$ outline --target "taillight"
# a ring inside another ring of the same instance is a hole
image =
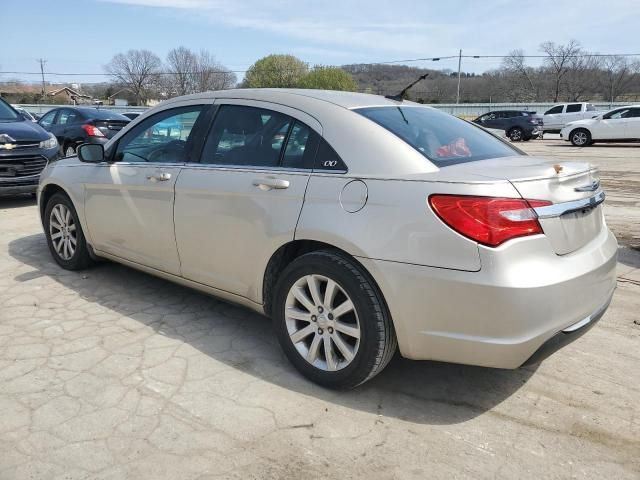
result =
[[[431,195],[428,200],[431,207],[438,217],[451,228],[462,235],[487,246],[495,247],[513,238],[543,233],[536,214],[533,208],[550,205],[551,202],[540,200],[530,200],[511,198],[447,195]]]
[[[84,129],[88,136],[100,137],[104,137],[104,134],[96,127],[92,125],[86,124],[85,124],[81,126]]]

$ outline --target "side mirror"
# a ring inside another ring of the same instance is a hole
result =
[[[82,162],[91,163],[99,163],[105,161],[104,146],[100,144],[89,144],[85,143],[80,145],[77,149],[77,153],[78,157]]]

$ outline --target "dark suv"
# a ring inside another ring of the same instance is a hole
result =
[[[42,127],[55,135],[58,141],[62,153],[65,157],[74,155],[77,147],[83,143],[97,143],[104,144],[130,122],[129,118],[108,110],[86,107],[60,107],[47,112],[38,122]]]
[[[487,113],[473,120],[473,122],[487,128],[498,129],[504,130],[507,136],[513,141],[527,141],[533,138],[542,136],[543,132],[543,118],[535,114],[537,112],[510,110],[503,111],[495,111]]]
[[[0,98],[0,194],[35,193],[39,180],[39,175],[49,161],[56,159],[59,153],[56,138],[32,121],[28,120],[21,114]]]

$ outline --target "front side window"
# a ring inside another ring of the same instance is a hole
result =
[[[442,166],[486,159],[520,155],[520,152],[482,129],[453,116],[434,109],[424,107],[394,106],[392,107],[372,107],[356,109],[354,111],[368,118],[391,132],[414,148],[428,159],[438,166]]]
[[[547,111],[546,110],[545,115],[550,114],[558,114],[562,113],[563,109],[563,107],[562,105],[558,105],[558,106],[553,107]]]
[[[39,124],[44,127],[49,127],[53,124],[54,118],[57,112],[55,111],[51,111],[46,114],[40,119]]]
[[[187,146],[194,126],[204,107],[200,105],[182,107],[163,111],[146,119],[124,135],[118,144],[114,156],[114,160],[120,162],[182,163],[187,162]]]
[[[617,119],[626,118],[626,116],[630,110],[630,109],[626,108],[622,108],[608,113],[603,116],[603,119]]]
[[[77,123],[79,117],[77,113],[71,110],[64,110],[60,112],[57,124],[62,125],[69,125]]]
[[[568,104],[566,112],[569,113],[573,113],[580,112],[582,108],[582,105],[580,104]]]

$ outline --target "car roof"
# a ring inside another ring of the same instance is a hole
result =
[[[308,99],[329,103],[349,109],[378,106],[420,105],[414,102],[393,100],[379,95],[352,92],[306,89],[282,88],[262,88],[258,89],[232,89],[206,92],[176,98],[180,100],[193,100],[209,98],[226,98],[271,101],[276,97],[286,99],[288,104],[292,106],[299,102]]]

